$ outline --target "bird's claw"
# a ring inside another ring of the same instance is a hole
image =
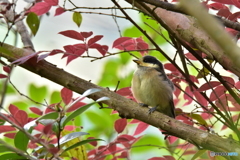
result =
[[[148,114],[149,114],[153,113],[156,109],[158,107],[153,107],[149,109]]]
[[[148,105],[143,103],[139,103],[139,106],[144,107],[148,107]]]

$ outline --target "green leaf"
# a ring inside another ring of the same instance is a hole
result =
[[[45,119],[54,119],[54,120],[58,118],[59,114],[58,112],[52,112],[48,113],[38,118],[38,120]]]
[[[9,51],[9,50],[5,48],[0,46],[0,53],[4,53],[8,55],[12,54],[11,53],[11,51]]]
[[[82,132],[73,132],[75,133],[71,133],[66,135],[61,138],[59,142],[60,142],[60,146],[61,145],[67,142],[79,137],[84,135],[88,135],[90,133]]]
[[[103,97],[101,98],[100,98],[94,102],[91,103],[81,107],[82,108],[79,108],[73,112],[68,116],[67,117],[61,124],[61,127],[64,128],[66,124],[77,116],[84,112],[85,111],[90,107],[96,103],[99,102],[109,100],[109,98],[107,97]],[[98,89],[91,89],[90,91],[86,91],[83,95],[86,95],[94,93],[100,90]]]
[[[14,138],[14,141],[15,147],[23,151],[26,151],[27,149],[28,144],[29,140],[28,136],[24,133],[22,131],[18,131]]]
[[[68,116],[67,117],[62,123],[62,126],[60,127],[64,128],[66,124],[77,116],[84,112],[85,111],[94,104],[97,102],[93,102],[91,103],[86,105],[80,108],[79,108],[73,112]]]
[[[81,13],[77,12],[75,12],[73,13],[73,17],[72,17],[74,22],[76,23],[79,28],[82,22],[82,17]]]
[[[77,147],[85,144],[93,141],[104,141],[101,139],[87,139],[89,140],[84,140],[77,143],[65,149],[63,153],[69,150]]]
[[[56,91],[52,92],[52,93],[50,97],[50,104],[58,103],[61,102],[61,98],[60,93],[59,91]]]
[[[34,12],[30,12],[27,17],[26,21],[34,36],[35,36],[38,30],[40,22],[38,17]]]
[[[46,86],[38,87],[34,84],[30,84],[29,87],[29,92],[30,98],[34,100],[35,101],[39,102],[43,102],[44,100],[47,95],[47,88]]]
[[[0,154],[0,159],[3,160],[20,160],[23,159],[21,160],[26,159],[26,157],[21,156],[16,153],[9,153],[1,155]]]
[[[194,160],[199,157],[207,151],[208,150],[197,150],[199,151],[195,154],[194,155],[191,159],[192,160]]]
[[[200,115],[191,113],[189,116],[194,119],[196,120],[202,125],[208,126],[207,123]]]
[[[12,150],[1,144],[0,147],[0,153],[7,152],[12,152]]]

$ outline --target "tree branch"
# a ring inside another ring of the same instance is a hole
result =
[[[238,156],[230,158],[238,160],[240,157],[240,145],[232,139],[225,139],[217,135],[209,133],[171,118],[158,112],[155,112],[149,116],[148,109],[144,107],[139,107],[139,105],[133,101],[121,96],[116,93],[105,88],[100,87],[96,85],[85,80],[75,76],[67,72],[44,60],[37,62],[35,57],[20,66],[45,78],[49,79],[49,80],[65,87],[80,94],[89,89],[94,88],[98,88],[102,90],[101,92],[94,94],[90,95],[89,98],[96,100],[104,96],[110,97],[110,100],[103,102],[111,108],[118,111],[120,116],[122,117],[138,119],[139,120],[161,129],[165,130],[169,134],[181,138],[199,147],[217,152],[237,152]],[[29,50],[17,48],[13,46],[7,44],[3,44],[4,49],[5,47],[12,54],[0,53],[0,56],[4,57],[11,61],[15,60],[21,55],[25,55],[24,53],[29,54]]]
[[[210,38],[208,34],[203,30],[201,28],[198,23],[196,19],[190,16],[170,11],[160,8],[156,8],[156,6],[150,4],[144,3],[153,11],[149,12],[140,4],[144,2],[141,0],[126,0],[129,4],[133,5],[154,18],[152,15],[153,12],[171,29],[175,36],[193,45],[197,48],[203,52],[208,55],[208,57],[216,60],[226,69],[231,71],[239,77],[240,77],[240,68],[236,67],[237,66],[233,63],[236,59],[230,59],[220,47],[216,44],[214,40]]]

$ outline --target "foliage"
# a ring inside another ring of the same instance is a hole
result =
[[[119,118],[115,111],[107,110],[103,102],[109,100],[106,96],[96,101],[87,103],[84,98],[98,93],[100,90],[93,88],[84,92],[80,97],[74,98],[72,91],[66,88],[50,93],[46,86],[39,87],[34,84],[29,84],[29,95],[24,95],[28,100],[21,103],[13,102],[0,115],[0,131],[4,138],[0,142],[0,159],[53,159],[59,157],[67,159],[128,159],[133,155],[140,158],[142,153],[151,152],[146,157],[150,160],[191,158],[195,160],[199,157],[203,159],[211,158],[209,150],[197,150],[194,145],[173,136],[169,136],[166,141],[159,137],[163,131],[152,127],[145,123],[135,119],[128,120],[124,118]],[[34,57],[38,63],[47,57],[62,54],[62,59],[66,58],[66,65],[80,58],[89,58],[94,61],[109,57],[115,57],[106,62],[103,67],[103,72],[98,84],[105,87],[115,88],[115,92],[129,99],[135,100],[131,92],[130,85],[133,71],[127,71],[123,77],[120,73],[131,63],[131,59],[148,54],[155,56],[163,62],[169,77],[176,86],[175,94],[176,119],[197,128],[213,133],[217,132],[222,137],[226,136],[236,141],[240,139],[239,122],[239,95],[240,83],[236,77],[231,74],[222,73],[225,69],[218,66],[216,62],[200,50],[189,44],[184,49],[182,44],[170,32],[147,15],[140,13],[142,23],[124,29],[122,37],[118,38],[110,45],[103,45],[98,42],[106,35],[94,35],[92,30],[87,32],[71,30],[62,31],[57,34],[76,40],[77,44],[65,44],[62,49],[54,48],[50,51],[41,50],[17,59],[10,64],[2,63],[4,73],[0,74],[1,81],[0,85],[3,89],[2,96],[16,95],[19,90],[11,83],[12,65],[21,65]],[[61,6],[58,0],[45,0],[34,3],[20,14],[15,15],[14,19],[10,21],[6,19],[5,23],[15,25],[23,15],[32,34],[36,36],[41,22],[39,17],[48,13],[52,8],[55,12],[54,17],[71,11],[73,23],[80,27],[83,19],[80,7],[75,6],[73,2],[69,1],[74,7],[69,9],[65,8],[67,1]],[[236,0],[229,1],[219,0],[205,1],[203,3],[209,11],[215,11],[217,15],[234,22],[238,20],[240,12],[233,13],[231,6],[240,8],[240,3]],[[1,11],[2,17],[7,16],[6,12],[14,10],[14,3],[0,3],[6,9]],[[237,36],[238,32],[232,28],[225,28],[232,35]],[[9,53],[6,48],[0,47],[0,52]],[[119,51],[111,53],[110,47]],[[163,51],[165,45],[170,50]],[[91,55],[95,51],[99,56]],[[97,103],[103,110],[97,109]],[[216,75],[215,68],[220,71]],[[172,52],[171,56],[165,52]],[[92,105],[93,110],[89,109]],[[119,15],[111,15],[117,17]]]

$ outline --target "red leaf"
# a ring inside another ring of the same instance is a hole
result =
[[[117,137],[117,142],[121,143],[135,140],[136,138],[130,135],[124,134]]]
[[[52,50],[49,54],[50,55],[54,55],[59,53],[63,53],[64,51],[57,49]]]
[[[200,87],[198,89],[199,92],[205,91],[209,89],[213,89],[215,87],[219,85],[221,85],[221,83],[217,81],[212,81],[208,82],[204,84]]]
[[[9,76],[2,74],[0,74],[0,78],[7,78]]]
[[[84,41],[84,38],[81,33],[78,32],[73,30],[67,30],[65,31],[59,32],[59,34],[61,34],[67,37],[79,40]]]
[[[121,119],[119,119],[115,121],[114,127],[117,132],[120,133],[124,130],[127,124],[127,119],[123,118]]]
[[[3,70],[7,73],[10,73],[11,69],[9,66],[3,66]]]
[[[224,86],[220,86],[216,87],[211,93],[210,96],[210,100],[213,101],[217,100],[220,96],[224,94],[226,90]]]
[[[236,7],[239,8],[240,8],[240,4],[239,0],[231,0]]]
[[[16,129],[14,127],[6,125],[1,125],[0,128],[0,133],[12,131],[15,131]]]
[[[64,127],[64,130],[70,131],[74,131],[77,127],[72,125],[68,125]]]
[[[201,105],[206,106],[207,106],[208,102],[207,101],[198,91],[194,91],[194,95],[197,100]]]
[[[222,76],[222,77],[231,88],[235,85],[235,83],[234,79],[230,77]]]
[[[116,93],[117,93],[122,96],[132,96],[131,87],[127,87],[119,89]]]
[[[66,65],[67,63],[67,65],[72,61],[77,58],[79,57],[76,55],[69,55],[67,59]]]
[[[63,47],[65,48],[63,49],[68,53],[64,55],[68,56],[68,54],[74,54],[74,53],[76,49],[73,45],[67,45]]]
[[[216,10],[217,10],[224,8],[228,8],[226,6],[220,3],[211,3],[213,4],[208,4],[209,8]]]
[[[40,16],[41,15],[46,13],[51,9],[51,5],[45,2],[38,2],[40,3],[36,3],[30,10],[30,12],[33,12]]]
[[[185,54],[185,57],[191,60],[198,60],[196,57],[192,55],[193,54],[189,52]]]
[[[212,1],[221,3],[226,4],[233,4],[231,0],[212,0]]]
[[[103,45],[99,48],[95,48],[103,55],[101,56],[105,56],[105,54],[106,54],[108,50],[108,46],[104,45]]]
[[[164,66],[164,68],[174,73],[175,72],[179,72],[175,66],[173,64],[169,63],[165,63]]]
[[[47,135],[51,134],[52,132],[52,124],[47,124],[45,127],[44,125],[43,132],[46,136]]]
[[[169,136],[168,139],[170,144],[172,144],[179,138],[174,136],[173,136]]]
[[[121,152],[121,154],[116,158],[122,158],[127,159],[128,157],[128,151],[125,151]]]
[[[224,9],[220,9],[217,14],[219,16],[221,16],[227,18],[231,15],[233,14],[228,10],[230,9],[226,8]]]
[[[14,117],[19,124],[23,127],[28,121],[28,116],[26,112],[22,110],[18,110],[14,116]]]
[[[116,143],[110,143],[108,149],[108,150],[113,156],[116,152],[116,148],[117,149]]]
[[[90,32],[80,32],[81,35],[85,38],[91,37],[90,36],[94,33],[92,31]]]
[[[14,116],[19,110],[18,107],[14,106],[16,105],[10,104],[9,109],[10,113]]]
[[[87,44],[89,45],[87,46],[90,46],[95,43],[101,39],[102,39],[103,36],[102,35],[98,35],[96,36],[92,37],[94,38],[89,39]]]
[[[117,49],[121,48],[122,50],[122,45],[126,43],[126,42],[130,42],[128,41],[133,39],[129,37],[121,37],[117,39],[113,42],[113,44],[112,48],[117,48]]]
[[[30,110],[34,113],[38,115],[42,115],[44,113],[38,108],[34,107],[30,107]]]
[[[189,104],[193,101],[191,97],[193,97],[193,93],[188,85],[185,90],[185,92],[188,94],[184,94],[184,99],[188,101],[183,105],[188,105]]]
[[[97,145],[97,141],[91,141],[93,142],[89,142],[89,144],[93,145],[95,148]],[[89,137],[86,139],[96,139],[93,137]]]
[[[25,63],[25,62],[34,57],[40,53],[42,52],[35,52],[33,53],[32,53],[26,56],[20,58],[12,62],[14,64],[19,64],[17,65],[21,64]]]
[[[240,81],[239,81],[235,83],[235,87],[238,89],[240,89]]]
[[[55,11],[55,15],[53,16],[57,16],[60,15],[66,11],[64,8],[60,7],[58,7]]]
[[[150,125],[143,122],[140,122],[137,127],[133,135],[134,135],[134,136],[139,134],[146,130],[146,128]]]
[[[66,105],[70,103],[72,99],[72,95],[73,95],[72,91],[66,88],[63,88],[61,91],[61,96],[63,101]]]
[[[17,133],[7,133],[5,134],[4,135],[4,136],[10,138],[10,139],[14,139],[14,138],[16,134]]]
[[[66,112],[71,112],[87,104],[83,102],[81,102],[80,101],[76,103],[67,109]]]
[[[58,4],[58,0],[44,0],[45,2],[52,6],[57,6]]]

